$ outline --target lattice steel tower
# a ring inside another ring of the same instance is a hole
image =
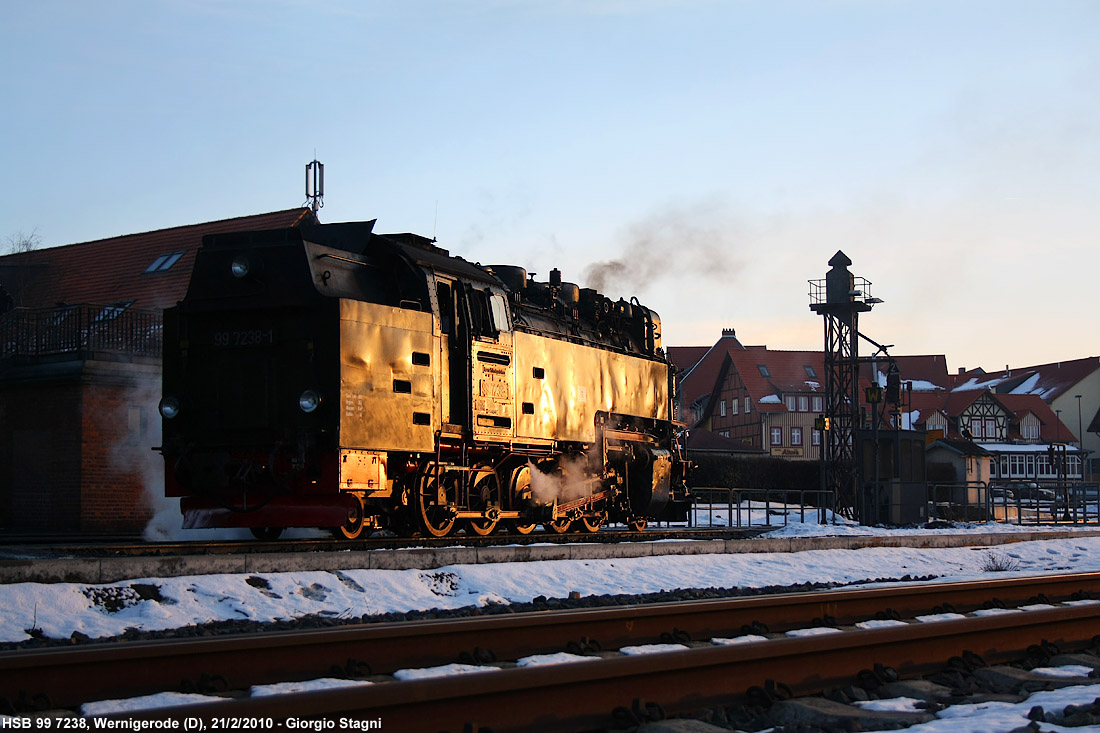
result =
[[[810,308],[824,317],[825,410],[821,422],[824,429],[822,439],[823,489],[835,491],[838,510],[851,519],[854,513],[860,468],[855,458],[855,433],[860,421],[858,378],[858,314],[869,311],[880,300],[870,297],[870,281],[855,277],[847,268],[853,262],[840,250],[828,262],[831,267],[823,280],[810,280]]]

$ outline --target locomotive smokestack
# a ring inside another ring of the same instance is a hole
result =
[[[561,270],[555,268],[550,271],[549,278],[549,284],[554,287],[560,287],[562,283],[561,274]]]

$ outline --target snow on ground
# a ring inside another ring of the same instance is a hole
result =
[[[808,582],[862,583],[885,577],[930,576],[953,580],[971,580],[996,572],[1001,576],[1100,571],[1100,537],[1074,536],[1069,531],[1064,539],[1001,545],[994,548],[877,548],[727,555],[665,556],[624,559],[555,561],[444,567],[432,570],[352,570],[197,576],[133,580],[103,585],[18,583],[0,587],[0,641],[23,641],[33,632],[67,639],[75,630],[92,637],[115,636],[130,628],[157,630],[231,619],[270,621],[314,615],[341,617],[529,601],[539,596],[564,598],[570,594],[637,594],[684,588],[776,586]],[[1036,693],[1025,702],[959,705],[939,711],[937,720],[908,729],[924,733],[1010,730],[1028,724],[1027,714],[1035,704],[1056,712],[1070,704],[1087,705],[1100,695],[1100,684]],[[794,520],[766,537],[904,535],[938,533],[1020,531],[1020,527],[1000,525],[962,525],[950,530],[888,530],[841,523],[821,525],[810,512],[804,525]],[[135,699],[89,703],[81,709],[87,715],[216,700],[207,696],[167,693]],[[254,688],[253,694],[260,695],[360,684],[346,680],[325,679]],[[444,668],[400,670],[398,680],[487,671],[484,667],[451,664]],[[524,658],[519,665],[558,664],[593,660],[564,653]],[[878,709],[912,710],[912,701],[901,699],[869,703]],[[766,641],[763,637],[745,636],[734,639],[714,639],[715,644],[739,644]],[[683,646],[672,644],[631,648],[632,653],[656,653]],[[1053,668],[1045,673],[1055,676],[1079,675],[1081,668]],[[1063,730],[1059,726],[1040,724],[1040,730]],[[883,621],[860,624],[870,627],[898,622]],[[1013,571],[990,571],[990,567],[1013,567]],[[948,614],[922,619],[930,622],[953,614]],[[986,613],[1023,612],[992,609]],[[823,628],[800,633],[825,633]]]
[[[455,565],[429,570],[361,570],[209,575],[122,581],[105,585],[17,583],[0,586],[0,642],[19,642],[37,633],[52,638],[68,638],[76,631],[93,638],[120,635],[128,629],[163,630],[223,620],[279,621],[314,615],[350,618],[383,613],[529,602],[539,596],[563,598],[569,595],[640,594],[688,588],[762,587],[812,582],[852,584],[899,576],[933,576],[946,579],[973,579],[983,576],[993,557],[1015,569],[1000,576],[1100,570],[1100,537],[1066,535],[1065,539],[1004,545],[993,548],[867,548],[856,550],[817,550],[792,553],[766,553],[680,556],[672,555],[624,559],[547,561],[474,565]],[[865,530],[841,525],[794,524],[766,536]],[[996,530],[1000,525],[982,525],[981,531]],[[893,530],[910,535],[921,530]]]

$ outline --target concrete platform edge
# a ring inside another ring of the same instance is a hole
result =
[[[696,540],[655,542],[543,544],[479,547],[416,548],[400,550],[372,550],[324,553],[280,553],[232,555],[201,555],[131,558],[71,558],[0,560],[0,584],[62,582],[96,584],[136,579],[196,575],[350,570],[355,569],[426,570],[450,565],[559,560],[594,560],[673,555],[733,554],[841,549],[852,550],[881,547],[939,548],[997,546],[1011,543],[1100,536],[1100,529],[1068,532],[1044,532],[966,533],[941,535],[778,538],[759,538],[744,540]]]

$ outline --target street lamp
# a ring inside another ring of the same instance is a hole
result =
[[[1086,457],[1083,447],[1083,432],[1082,409],[1081,405],[1082,395],[1078,394],[1074,396],[1078,404],[1079,421],[1078,444],[1078,450],[1079,462],[1081,469],[1081,480],[1083,481],[1085,477],[1084,464]]]

